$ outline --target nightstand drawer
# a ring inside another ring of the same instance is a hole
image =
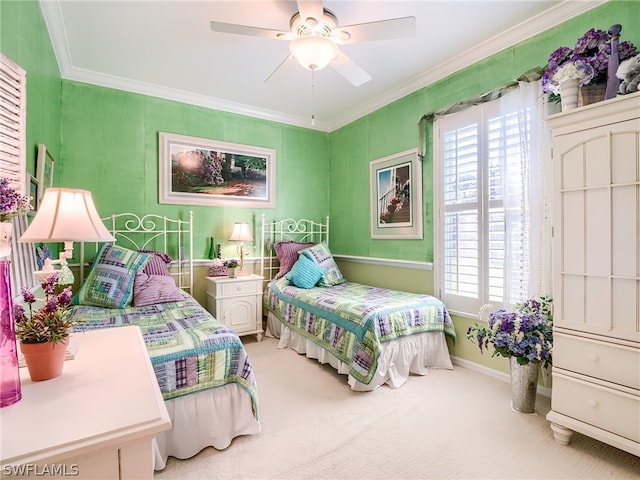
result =
[[[589,383],[554,372],[553,377],[553,411],[563,414],[578,420],[629,439],[636,442],[640,442],[640,397],[598,385]]]
[[[553,363],[555,367],[626,386],[631,388],[640,389],[640,350],[629,347],[602,342],[581,337],[572,336],[555,332],[554,338]]]
[[[226,282],[220,282],[216,284],[217,292],[216,296],[230,297],[236,295],[261,294],[262,280],[240,281],[232,281]]]

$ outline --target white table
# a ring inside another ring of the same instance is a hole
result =
[[[72,360],[66,361],[61,376],[44,382],[31,382],[26,368],[21,368],[22,399],[14,405],[0,409],[0,458],[3,478],[21,471],[26,478],[50,478],[153,479],[152,439],[159,433],[170,428],[171,423],[139,329],[135,325],[73,334],[72,341],[78,344],[77,356]],[[59,476],[49,474],[55,471]]]

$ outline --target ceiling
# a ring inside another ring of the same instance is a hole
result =
[[[267,78],[289,54],[288,41],[213,32],[210,27],[211,20],[288,31],[290,18],[299,10],[295,0],[169,1],[40,0],[41,6],[63,78],[140,93],[325,131],[331,131],[483,58],[601,4],[603,0],[560,1],[556,0],[468,1],[402,0],[325,0],[324,7],[334,13],[340,26],[408,16],[416,17],[416,37],[342,45],[340,49],[373,77],[370,81],[355,88],[331,67],[315,72],[312,86],[311,72],[296,64],[279,70],[266,82]],[[311,125],[312,113],[317,121]]]

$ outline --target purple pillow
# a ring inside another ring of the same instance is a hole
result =
[[[153,250],[138,250],[139,252],[144,253],[148,253],[152,254],[151,258],[146,265],[142,271],[148,275],[159,275],[172,276],[166,266],[172,262],[172,258],[168,255],[164,253]]]
[[[281,241],[274,244],[274,249],[279,260],[280,268],[275,278],[280,278],[290,271],[292,267],[298,258],[298,252],[303,249],[313,246],[316,243],[312,242]]]
[[[133,294],[133,306],[140,307],[155,304],[179,301],[183,300],[184,296],[177,286],[174,279],[170,276],[162,275],[149,275],[142,272],[135,275]]]

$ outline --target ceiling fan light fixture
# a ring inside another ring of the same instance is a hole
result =
[[[332,59],[336,58],[338,54],[338,47],[333,41],[326,37],[314,35],[309,35],[294,39],[290,44],[290,52],[303,67],[312,70],[319,70],[326,67]]]

